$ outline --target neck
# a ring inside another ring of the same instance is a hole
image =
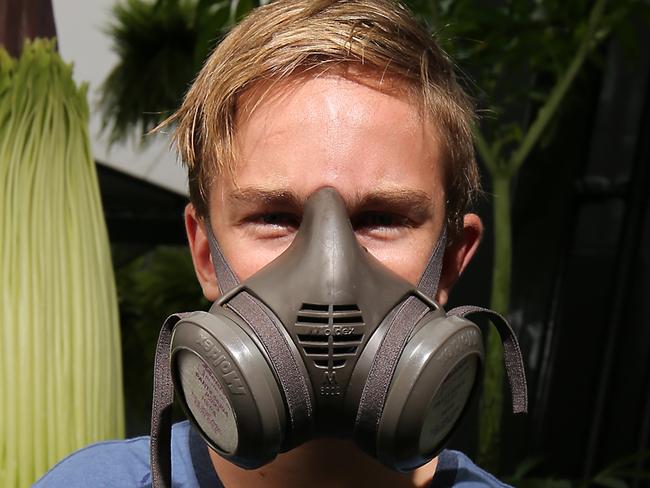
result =
[[[361,486],[387,486],[417,488],[429,487],[437,465],[437,458],[425,465],[410,473],[400,473],[390,470],[362,452],[349,441],[334,439],[317,439],[304,444],[288,452],[280,454],[273,462],[255,470],[247,470],[230,463],[211,450],[210,455],[214,467],[225,488],[241,486],[252,488],[266,488],[296,486],[310,486],[310,488],[357,488]]]

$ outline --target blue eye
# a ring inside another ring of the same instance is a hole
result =
[[[258,217],[260,223],[267,225],[278,226],[297,227],[299,226],[299,222],[296,216],[286,213],[266,213],[268,214],[263,214]]]
[[[300,227],[300,216],[289,212],[261,212],[247,217],[245,220],[251,231],[255,232],[258,236],[269,237],[277,237],[294,233]]]
[[[353,218],[352,222],[355,229],[358,230],[387,229],[405,227],[411,227],[412,225],[408,218],[397,214],[382,212],[366,212]]]

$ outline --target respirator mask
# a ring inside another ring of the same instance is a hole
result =
[[[489,315],[503,340],[506,369],[511,389],[514,413],[527,411],[526,383],[520,350],[512,329],[498,313],[476,307],[460,307],[447,313],[434,301],[445,248],[445,234],[438,241],[417,288],[392,272],[358,243],[341,196],[332,188],[322,188],[309,197],[305,205],[302,222],[291,245],[272,262],[240,284],[223,255],[208,223],[207,228],[213,262],[222,295],[208,311],[170,315],[162,328],[156,352],[151,437],[151,465],[154,486],[171,486],[170,438],[172,393],[175,389],[187,417],[212,449],[233,463],[246,468],[256,468],[273,460],[278,453],[287,451],[312,438],[324,436],[353,439],[360,448],[394,470],[407,471],[422,466],[438,454],[461,419],[478,384],[483,360],[483,339],[479,327],[464,316],[474,313]]]

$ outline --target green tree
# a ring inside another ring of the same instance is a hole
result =
[[[512,268],[512,231],[511,214],[513,181],[535,147],[552,138],[552,129],[565,99],[584,64],[595,49],[642,2],[622,0],[608,6],[606,0],[543,1],[509,0],[491,3],[466,0],[435,1],[412,0],[411,5],[428,24],[435,35],[457,63],[469,72],[464,76],[471,92],[477,92],[481,118],[475,129],[475,140],[477,151],[489,174],[493,199],[494,235],[494,258],[491,297],[491,307],[505,315],[509,310]],[[487,341],[486,369],[480,416],[479,451],[478,462],[492,471],[498,471],[503,393],[502,347],[496,331],[490,330]]]

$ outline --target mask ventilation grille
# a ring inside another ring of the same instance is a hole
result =
[[[302,346],[305,356],[311,359],[316,367],[324,369],[336,369],[344,367],[348,358],[354,357],[360,344],[362,343],[365,327],[362,314],[359,308],[356,304],[347,305],[313,304],[304,303],[297,315],[295,326],[298,342]]]

